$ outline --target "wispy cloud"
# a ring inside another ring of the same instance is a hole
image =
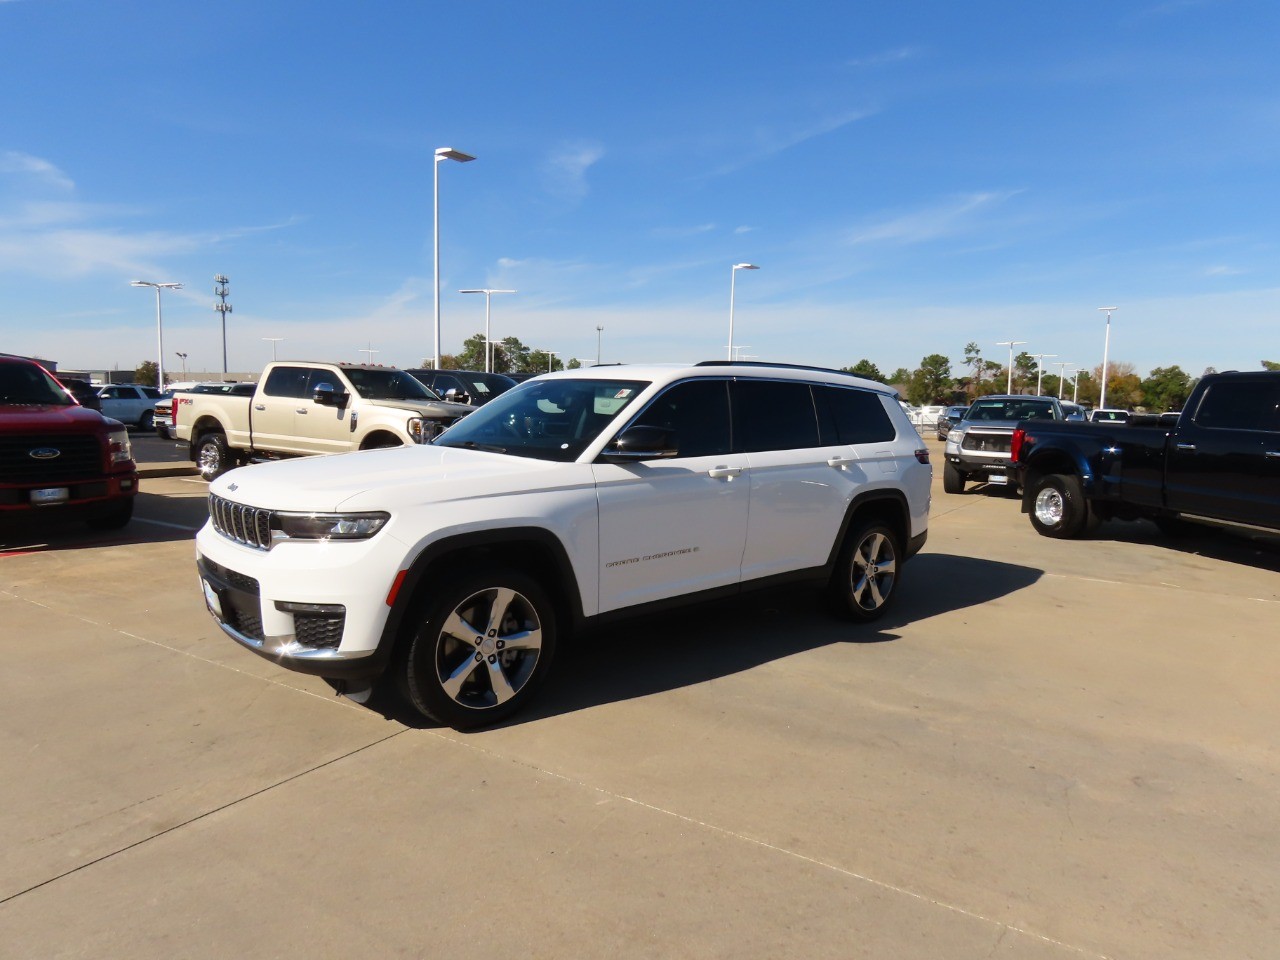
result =
[[[17,151],[2,151],[0,155],[0,174],[16,174],[32,176],[42,183],[64,191],[72,191],[75,186],[74,182],[58,167],[46,160],[35,156]]]
[[[847,61],[847,66],[858,68],[876,67],[916,59],[922,52],[921,48],[913,46],[903,46]]]
[[[1245,270],[1225,265],[1215,265],[1205,268],[1204,275],[1208,277],[1223,277],[1240,275],[1245,273]]]
[[[841,128],[874,115],[875,109],[863,108],[825,116],[801,125],[757,129],[752,139],[752,144],[737,158],[720,166],[712,172],[713,177],[731,173],[791,149],[805,142],[831,133]]]
[[[564,143],[556,147],[544,162],[543,167],[544,182],[549,193],[561,199],[579,203],[590,192],[586,174],[604,155],[604,147],[597,143],[588,141],[574,141]]]
[[[959,196],[933,207],[916,211],[857,228],[849,232],[846,240],[852,244],[877,243],[910,244],[930,241],[972,230],[979,216],[1005,202],[1020,191],[984,192]]]

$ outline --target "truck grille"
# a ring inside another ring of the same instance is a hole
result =
[[[0,475],[5,483],[32,483],[49,484],[96,478],[104,473],[104,455],[98,437],[91,435],[45,435],[19,435],[0,438]],[[30,456],[33,450],[57,450],[59,455],[49,459]]]
[[[246,506],[212,494],[209,498],[209,513],[216,532],[231,540],[263,550],[269,549],[272,542],[272,511]]]
[[[972,431],[967,431],[961,444],[961,448],[965,450],[980,453],[1011,453],[1012,436],[1011,432],[995,434],[989,433],[976,433]]]

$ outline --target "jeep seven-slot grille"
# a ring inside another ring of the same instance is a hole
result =
[[[62,483],[99,477],[104,472],[102,447],[97,436],[93,435],[13,435],[0,438],[0,475],[7,483]],[[33,456],[32,451],[40,451],[39,455]]]
[[[237,542],[265,550],[270,548],[272,540],[271,531],[272,511],[251,507],[233,502],[215,495],[209,495],[209,511],[215,530],[224,536]]]

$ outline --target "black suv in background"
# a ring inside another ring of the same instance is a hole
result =
[[[460,370],[420,369],[405,370],[443,399],[479,407],[516,385],[514,380],[502,374]]]

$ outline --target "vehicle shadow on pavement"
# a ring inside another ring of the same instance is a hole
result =
[[[95,530],[82,520],[54,518],[53,516],[26,516],[12,520],[6,519],[0,527],[0,556],[107,547],[122,544],[166,543],[193,539],[197,531],[207,517],[207,507],[203,499],[175,503],[165,497],[143,491],[136,496],[133,518],[125,527],[114,530]]]
[[[811,587],[776,588],[659,617],[645,617],[613,628],[603,627],[561,646],[550,681],[531,706],[504,725],[512,725],[702,683],[830,644],[891,642],[900,638],[892,631],[904,625],[1006,596],[1034,584],[1044,573],[1038,569],[969,557],[929,553],[912,560],[894,607],[882,619],[870,624],[852,624],[826,612],[821,592]]]
[[[1089,539],[1159,546],[1184,553],[1280,573],[1280,536],[1223,529],[1207,526],[1195,526],[1193,530],[1183,535],[1166,535],[1148,520],[1128,521],[1112,520],[1102,524],[1090,535]]]

